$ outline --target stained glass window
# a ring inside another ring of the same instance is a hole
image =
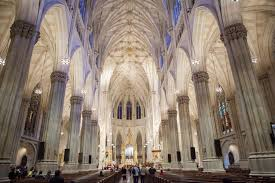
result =
[[[178,21],[181,11],[181,4],[180,0],[175,0],[173,8],[173,21],[174,25],[176,25]]]
[[[129,101],[128,101],[126,106],[127,108],[127,118],[125,119],[129,120],[132,120],[132,103]]]
[[[160,67],[162,70],[164,63],[164,59],[162,55],[160,57],[160,61],[159,65],[160,63]]]
[[[165,38],[166,48],[168,49],[171,43],[171,36],[167,31]]]
[[[120,102],[118,106],[117,113],[117,119],[122,119],[122,103]]]
[[[80,13],[84,22],[85,19],[86,9],[87,0],[79,0],[79,7]]]
[[[93,40],[94,42],[93,31],[89,36],[89,40],[91,48],[93,48]]]
[[[136,119],[141,119],[141,108],[138,102],[137,101],[136,108]]]
[[[222,129],[223,133],[228,133],[232,131],[231,119],[230,118],[228,110],[229,108],[228,103],[226,101],[225,94],[223,89],[219,84],[216,90],[217,99],[218,103],[218,115],[220,123],[222,123]]]

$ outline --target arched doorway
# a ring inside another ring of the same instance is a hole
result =
[[[36,150],[33,144],[26,142],[24,142],[20,144],[20,147],[17,153],[16,162],[16,166],[25,166],[29,167],[29,168],[34,166],[36,162]]]

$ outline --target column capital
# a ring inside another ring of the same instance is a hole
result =
[[[83,100],[83,97],[81,96],[72,96],[70,99],[71,104],[81,104]]]
[[[190,99],[188,98],[190,97],[186,96],[182,95],[183,96],[177,96],[177,102],[180,104],[189,104]]]
[[[247,36],[247,30],[243,23],[238,23],[231,25],[224,28],[225,35],[224,35],[227,39],[229,41],[241,38],[246,38]]]
[[[52,71],[51,77],[51,81],[52,83],[57,81],[58,82],[62,82],[66,83],[68,79],[68,77],[67,73],[59,71],[54,71],[53,73]]]
[[[98,121],[96,120],[91,120],[91,122],[93,125],[97,125],[98,123]]]
[[[161,124],[164,125],[168,124],[168,120],[167,119],[163,119],[162,121],[161,119]]]
[[[82,113],[83,118],[91,118],[92,112],[93,111],[87,110],[83,110]]]
[[[168,116],[178,115],[177,114],[177,110],[173,109],[169,109],[168,112]]]
[[[35,35],[37,39],[38,40],[40,33],[37,31],[35,29],[36,26],[33,24],[27,22],[23,20],[17,20],[12,24],[10,32],[10,37],[13,38],[17,35],[24,38],[29,39],[33,38]]]
[[[192,81],[195,82],[208,82],[209,78],[209,76],[207,72],[203,71],[198,71],[200,72],[193,73],[192,77]]]
[[[269,79],[269,74],[267,73],[265,73],[259,76],[259,78],[260,82],[261,80],[265,80]]]

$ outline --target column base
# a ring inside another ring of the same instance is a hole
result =
[[[162,163],[162,166],[163,170],[167,170],[171,168],[171,165],[168,163]]]
[[[0,162],[0,182],[9,182],[8,174],[10,170],[11,162],[9,159],[2,159],[1,157]]]
[[[191,171],[197,171],[198,170],[197,165],[195,162],[191,161],[185,161],[187,162],[183,162],[181,163],[182,169],[182,170]]]
[[[260,152],[250,153],[248,163],[249,163],[250,175],[253,176],[264,176],[275,177],[275,152],[273,151],[271,152]]]
[[[247,169],[245,170],[249,169],[248,162],[248,160],[246,159],[242,160],[240,160],[239,163],[239,167],[242,169]]]
[[[203,163],[203,172],[225,172],[223,165],[223,163],[221,159],[217,158],[210,158],[206,159],[202,161]]]
[[[171,169],[174,170],[179,170],[183,167],[182,166],[180,162],[172,162],[170,165]]]
[[[58,163],[57,161],[43,160],[41,161],[39,161],[36,165],[36,167],[38,171],[42,171],[44,175],[45,174],[50,170],[53,173],[60,168],[58,168]]]
[[[63,167],[63,171],[61,172],[69,174],[75,173],[78,173],[79,171],[79,164],[74,162],[69,162],[65,163]]]

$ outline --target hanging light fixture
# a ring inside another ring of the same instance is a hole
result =
[[[47,55],[48,49],[47,47],[46,50],[46,51],[44,59],[43,64],[41,75],[39,83],[34,92],[36,93],[34,94],[41,95],[43,91],[41,85],[43,78],[42,79],[44,71],[44,67]]]

